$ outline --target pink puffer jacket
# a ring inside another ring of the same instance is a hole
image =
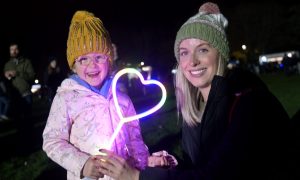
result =
[[[117,114],[113,101],[111,90],[106,98],[80,85],[75,81],[71,79],[65,79],[62,83],[57,92],[52,104],[46,126],[43,133],[43,149],[51,159],[63,167],[68,171],[67,175],[68,179],[80,179],[80,173],[86,161],[91,155],[95,155],[99,153],[98,149],[105,147],[118,124],[120,120]],[[138,120],[124,124],[116,139],[114,144],[111,150],[126,159],[133,166],[139,169],[143,169],[147,164],[147,160],[149,153],[147,148],[143,141]],[[132,116],[136,114],[134,107],[129,97],[124,94],[118,93],[118,99],[122,112],[125,117]]]

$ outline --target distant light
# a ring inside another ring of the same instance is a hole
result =
[[[171,73],[174,74],[176,74],[177,70],[178,69],[172,69]]]
[[[242,49],[245,50],[247,49],[246,45],[242,45]]]
[[[279,64],[280,68],[283,68],[285,66],[282,64],[283,63]]]
[[[261,65],[267,62],[267,57],[265,56],[261,56],[260,58],[259,56],[259,61],[260,65]]]
[[[34,84],[38,84],[39,82],[39,80],[37,78],[34,82],[36,83]]]
[[[142,67],[144,64],[144,62],[139,63],[141,64]]]
[[[148,72],[152,70],[152,67],[150,66],[144,66],[146,67],[142,67],[142,71],[144,71]]]
[[[290,59],[292,57],[292,53],[287,53],[287,55]]]
[[[34,84],[36,85],[32,85],[31,90],[32,93],[34,93],[38,91],[41,87],[41,85],[39,84]]]
[[[234,65],[231,63],[230,62],[227,66],[228,69],[233,69]]]
[[[279,62],[283,60],[283,58],[281,57],[275,57],[271,58],[268,58],[268,61],[266,62]]]

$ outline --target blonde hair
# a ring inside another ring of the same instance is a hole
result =
[[[174,81],[175,87],[176,100],[178,113],[181,112],[184,122],[188,124],[190,126],[195,126],[196,124],[201,122],[203,113],[205,108],[205,106],[201,106],[200,102],[203,98],[201,93],[199,89],[191,84],[186,78],[183,73],[179,65],[177,65],[177,70]],[[226,63],[224,58],[219,54],[217,71],[216,75],[223,76],[224,74],[225,69],[225,65]]]

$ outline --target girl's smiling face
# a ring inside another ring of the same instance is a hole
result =
[[[88,84],[97,88],[100,88],[103,82],[107,76],[109,71],[109,58],[107,55],[98,53],[88,53],[88,54],[81,56],[78,57],[75,61],[74,65],[73,70],[80,78],[88,83]]]

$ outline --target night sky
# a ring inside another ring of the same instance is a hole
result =
[[[66,44],[70,22],[72,17],[76,10],[86,10],[92,12],[103,21],[104,25],[110,33],[113,42],[117,45],[120,58],[130,62],[137,62],[144,61],[152,66],[170,69],[175,65],[175,59],[173,53],[173,46],[176,33],[180,26],[191,16],[197,13],[199,7],[204,1],[194,0],[188,1],[166,1],[162,0],[142,1],[122,1],[112,0],[108,1],[98,0],[67,0],[45,1],[40,0],[20,1],[11,0],[5,3],[1,2],[1,9],[0,13],[1,17],[0,52],[1,64],[3,65],[8,57],[8,47],[10,42],[19,42],[22,54],[31,59],[38,75],[42,73],[46,66],[47,62],[49,56],[57,56],[63,69],[67,69],[66,56]],[[231,17],[238,2],[221,0],[212,2],[218,3],[222,12],[228,18],[229,22],[235,18]],[[235,47],[239,46],[239,40],[228,37],[232,41],[231,46]]]

